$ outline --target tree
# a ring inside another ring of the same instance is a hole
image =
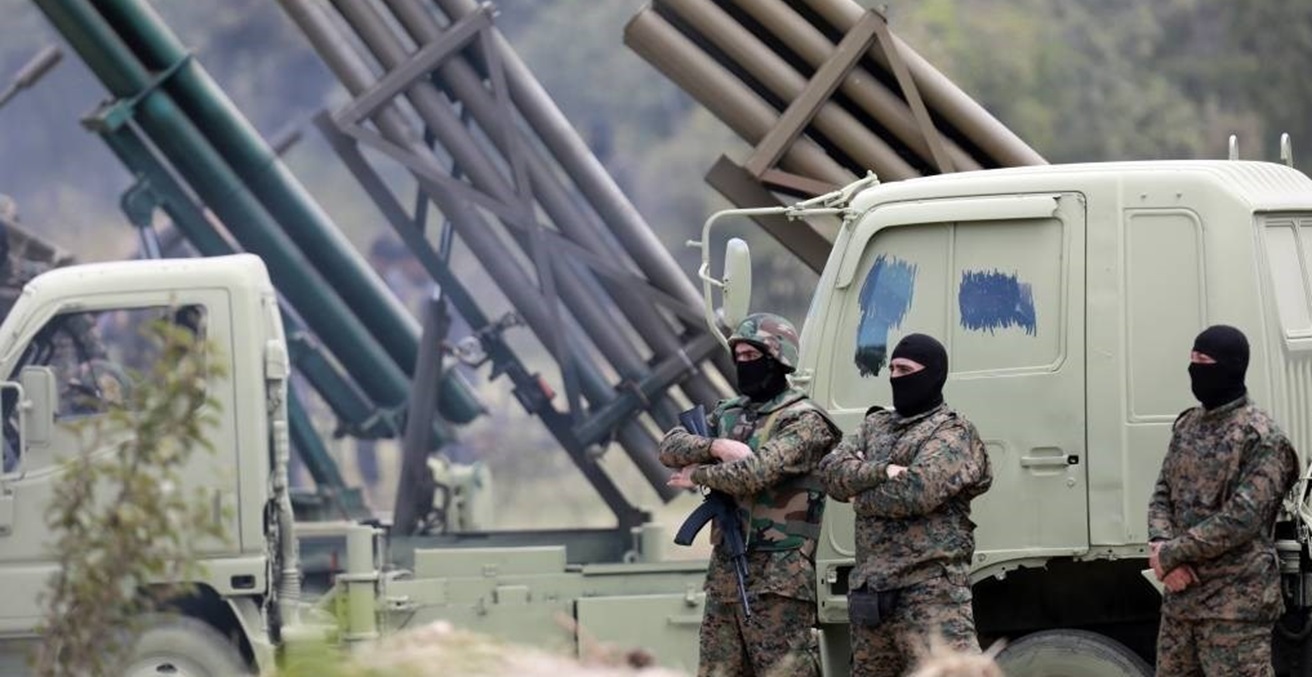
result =
[[[109,675],[131,648],[137,619],[171,594],[186,592],[177,586],[151,587],[157,584],[188,580],[196,565],[195,546],[207,539],[226,539],[207,496],[191,496],[181,492],[181,472],[198,452],[209,453],[213,450],[206,433],[218,423],[218,403],[208,394],[213,382],[226,376],[226,365],[213,346],[197,338],[188,329],[161,321],[147,327],[146,336],[158,350],[154,368],[145,374],[128,374],[118,403],[110,404],[104,414],[88,419],[81,431],[88,442],[77,456],[66,460],[67,469],[56,486],[45,519],[55,537],[51,556],[63,565],[44,596],[44,617],[39,630],[43,640],[34,659],[38,675]],[[111,444],[111,453],[95,452]]]

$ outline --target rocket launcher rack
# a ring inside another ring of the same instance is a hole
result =
[[[620,446],[663,501],[675,495],[655,454],[659,433],[677,424],[677,413],[693,402],[712,402],[724,395],[731,364],[702,322],[698,292],[492,23],[492,8],[467,0],[388,0],[384,3],[316,0],[279,0],[282,6],[354,99],[315,120],[319,129],[468,325],[494,376],[506,375],[520,404],[544,423],[616,516],[618,540],[631,541],[631,530],[647,521],[600,464],[598,455],[613,442]],[[203,256],[245,249],[264,258],[284,303],[283,313],[297,367],[328,402],[348,433],[369,436],[401,435],[408,402],[436,403],[433,435],[406,435],[439,446],[483,410],[466,381],[449,368],[436,383],[413,383],[421,344],[419,326],[196,60],[144,0],[38,0],[37,4],[113,97],[84,121],[139,178],[123,202],[126,214],[144,228],[153,209],[162,208]],[[559,379],[531,371],[502,335],[511,327],[456,273],[429,220],[430,205],[490,278],[558,368]],[[292,415],[294,439],[315,480],[340,490],[341,476],[308,427],[308,417]],[[411,211],[383,177],[379,161],[396,162],[413,177],[422,194]],[[403,484],[394,533],[410,534],[422,518],[424,496],[409,495]],[[407,448],[403,467],[413,467],[431,448]],[[438,388],[433,398],[414,395],[421,388]]]
[[[997,167],[1045,164],[1044,159],[889,30],[884,16],[851,0],[652,0],[626,25],[624,43],[692,96],[754,148],[744,162],[721,156],[706,175],[707,182],[740,208],[777,207],[794,200],[827,193],[873,172],[884,182],[933,174]],[[822,269],[831,245],[824,228],[801,228],[775,215],[758,215],[757,222],[814,271]]]

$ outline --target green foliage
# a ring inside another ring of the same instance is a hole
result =
[[[183,471],[198,453],[214,452],[206,433],[219,422],[218,403],[209,394],[210,384],[226,376],[226,364],[211,344],[199,340],[187,329],[163,321],[147,327],[145,336],[155,344],[160,358],[147,374],[129,374],[130,387],[103,413],[78,424],[85,443],[56,484],[45,518],[54,538],[50,558],[63,564],[43,596],[44,616],[39,631],[43,639],[34,661],[39,675],[108,675],[129,647],[136,617],[160,601],[160,594],[183,592],[177,585],[154,588],[159,594],[143,593],[149,586],[187,580],[197,567],[195,553],[198,545],[227,539],[209,493],[191,494],[183,490]]]
[[[1290,132],[1297,147],[1312,142],[1312,96],[1296,84],[1312,62],[1312,23],[1306,21],[1312,1],[1163,0],[1149,4],[1130,0],[932,0],[894,2],[888,14],[893,28],[927,60],[1053,162],[1224,157],[1227,135],[1238,133],[1245,158],[1274,160],[1279,132]]]

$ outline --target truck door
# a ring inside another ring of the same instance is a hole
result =
[[[1084,202],[1077,194],[1036,195],[920,201],[876,206],[855,225],[835,280],[837,320],[826,322],[830,365],[817,371],[816,391],[846,430],[854,430],[870,405],[892,406],[887,367],[890,352],[903,335],[919,331],[940,339],[950,354],[950,375],[945,388],[946,403],[975,423],[988,449],[994,476],[993,488],[973,505],[977,532],[976,570],[1004,561],[1084,552],[1088,547],[1084,406]],[[853,551],[846,512],[828,532],[838,553]]]
[[[49,443],[36,447],[21,440],[14,421],[5,422],[5,441],[8,448],[20,450],[17,458],[7,458],[0,480],[0,497],[8,507],[0,512],[0,600],[0,636],[31,631],[40,615],[38,598],[58,564],[49,560],[48,547],[54,541],[45,524],[45,514],[55,487],[70,466],[64,461],[85,451],[108,461],[126,434],[101,435],[90,432],[111,407],[124,406],[126,393],[155,367],[154,345],[144,333],[149,323],[162,320],[197,331],[220,346],[215,359],[230,360],[231,340],[226,322],[209,323],[209,316],[226,317],[230,312],[225,292],[192,291],[186,304],[165,296],[123,304],[121,295],[101,306],[81,298],[76,310],[47,310],[48,320],[35,320],[26,332],[30,337],[7,379],[16,382],[23,367],[47,367],[54,373],[56,395]],[[213,455],[201,451],[180,477],[186,495],[213,498],[216,520],[225,521],[230,534],[237,535],[235,450],[219,447]],[[211,384],[221,427],[233,425],[233,393],[230,379]],[[202,553],[222,553],[227,544],[202,544]]]
[[[1147,507],[1170,440],[1172,425],[1181,410],[1196,404],[1191,395],[1187,367],[1188,352],[1197,333],[1208,324],[1204,225],[1197,210],[1182,208],[1123,209],[1115,226],[1089,235],[1089,260],[1109,263],[1089,268],[1089,296],[1088,415],[1089,440],[1094,453],[1091,473],[1097,480],[1090,495],[1092,544],[1096,547],[1138,546],[1147,542]],[[1225,256],[1251,256],[1248,241]],[[1094,294],[1095,289],[1119,292],[1112,294]],[[1241,230],[1244,240],[1252,236]]]

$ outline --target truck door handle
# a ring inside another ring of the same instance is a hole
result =
[[[1068,456],[1029,456],[1021,457],[1020,461],[1020,465],[1025,468],[1046,467],[1064,467],[1078,464],[1078,456],[1074,455]]]
[[[0,536],[6,536],[12,533],[14,522],[14,513],[15,505],[14,496],[11,491],[6,491],[0,494]]]

